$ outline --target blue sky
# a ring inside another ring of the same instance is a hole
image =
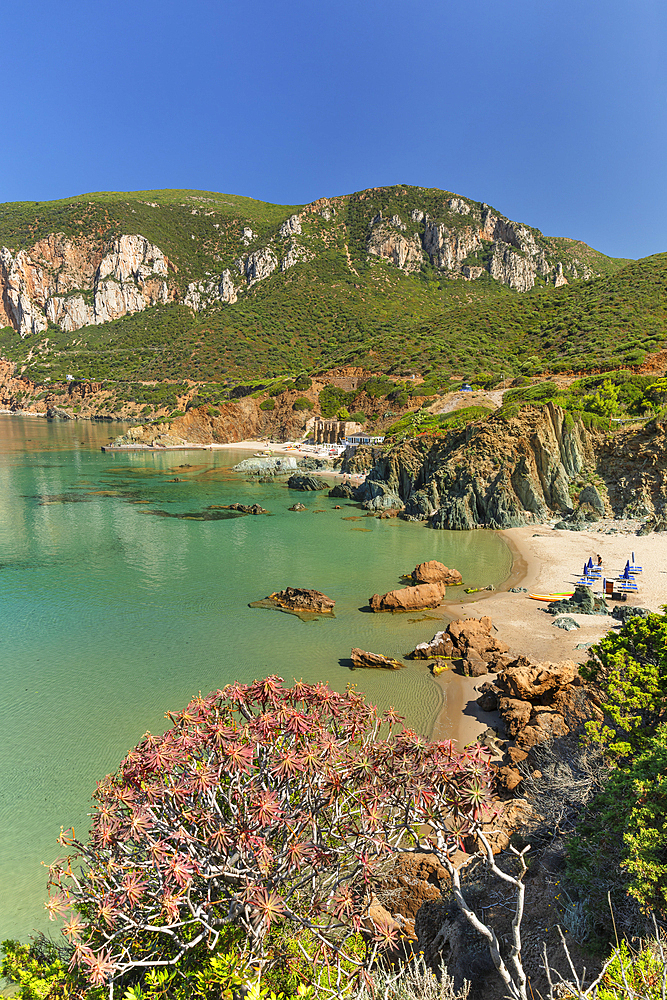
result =
[[[78,1],[26,0],[3,7],[3,139],[0,158],[0,201],[53,199],[91,191],[186,187],[229,192],[289,205],[394,182],[439,187],[490,203],[510,217],[537,227],[547,234],[578,238],[613,256],[639,257],[667,250],[666,116],[667,112],[667,6],[657,0],[470,0],[456,4],[446,0],[264,0],[233,4],[225,0],[138,0],[101,4]]]

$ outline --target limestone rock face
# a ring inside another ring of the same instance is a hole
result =
[[[403,668],[406,665],[399,661],[382,655],[362,650],[354,647],[351,651],[351,658],[355,668],[390,669],[394,670]]]
[[[369,600],[369,605],[374,612],[403,610],[404,611],[420,610],[437,607],[441,603],[445,593],[444,584],[432,583],[390,591],[383,595],[375,594]]]
[[[481,239],[477,232],[471,227],[462,230],[452,229],[444,224],[431,223],[427,217],[423,238],[423,249],[434,265],[443,270],[456,270],[469,254],[481,247]]]
[[[455,586],[462,584],[462,577],[459,571],[455,569],[450,569],[443,564],[435,560],[431,560],[418,565],[413,571],[411,575],[414,583],[442,583],[446,586]]]
[[[279,226],[278,234],[281,238],[285,238],[295,234],[301,234],[302,230],[301,222],[301,218],[298,214],[294,214]]]
[[[416,232],[409,238],[400,231],[406,227],[396,217],[390,222],[380,219],[373,222],[367,243],[367,250],[370,255],[380,257],[391,260],[397,267],[408,273],[420,269],[424,260],[420,237]]]
[[[70,240],[62,234],[54,234],[38,242],[28,251],[21,250],[14,257],[8,248],[0,249],[0,321],[8,322],[22,337],[43,332],[50,320],[68,332],[89,325],[103,323],[157,304],[171,301],[176,295],[168,280],[173,267],[160,249],[140,235],[124,235],[117,238],[105,253],[89,238]],[[92,299],[83,295],[82,291],[93,292]]]
[[[245,276],[247,277],[249,287],[257,282],[268,278],[278,265],[278,261],[276,255],[270,247],[265,247],[250,254],[246,259],[244,264]]]

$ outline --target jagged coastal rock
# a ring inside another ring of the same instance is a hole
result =
[[[558,664],[535,663],[520,655],[501,670],[493,683],[485,682],[481,687],[477,703],[483,711],[499,711],[507,738],[510,742],[506,749],[505,761],[497,770],[497,782],[501,790],[512,793],[520,784],[524,777],[516,766],[528,758],[531,748],[541,743],[561,737],[591,719],[601,720],[602,715],[593,692],[586,688],[574,662],[568,660]]]
[[[326,489],[328,484],[323,480],[317,477],[308,475],[291,475],[287,482],[287,488],[302,491],[318,491]]]
[[[542,522],[560,513],[583,524],[604,514],[633,517],[639,503],[647,514],[667,511],[667,422],[655,420],[640,429],[608,435],[588,429],[559,407],[551,403],[543,407],[526,407],[515,417],[505,418],[501,413],[440,437],[423,436],[397,444],[378,460],[363,484],[353,495],[367,510],[401,507],[399,518],[429,522],[434,529],[465,530],[480,527],[501,529]],[[594,471],[607,489],[604,499],[596,486],[582,488],[576,512],[569,486],[584,469]]]
[[[352,648],[351,653],[351,658],[354,668],[358,669],[362,668],[367,669],[389,669],[394,670],[401,669],[406,665],[399,661],[382,655],[362,650],[358,648]]]
[[[458,620],[449,624],[445,630],[438,632],[429,642],[419,643],[408,657],[414,659],[424,659],[449,660],[463,675],[480,676],[488,672],[495,672],[509,663],[508,647],[492,636],[493,624],[491,618],[484,616],[479,619],[471,618]]]

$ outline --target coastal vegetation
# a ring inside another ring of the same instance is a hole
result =
[[[286,687],[275,677],[251,685],[233,684],[170,715],[171,727],[161,738],[147,734],[117,770],[98,785],[90,840],[61,836],[70,856],[51,866],[49,912],[63,919],[66,943],[59,945],[42,936],[29,945],[4,941],[2,971],[24,1000],[122,995],[125,1000],[185,999],[214,996],[283,1000],[294,997],[383,995],[390,1000],[467,999],[470,988],[441,971],[439,985],[422,960],[400,960],[401,924],[373,899],[379,871],[400,852],[418,848],[434,852],[453,875],[453,897],[474,928],[489,939],[490,952],[511,997],[528,997],[525,965],[520,950],[524,884],[527,848],[511,848],[497,863],[479,825],[491,786],[488,756],[478,748],[457,754],[450,743],[431,743],[402,728],[400,719],[390,711],[381,716],[350,688],[342,697],[323,685]],[[604,958],[611,928],[643,927],[649,913],[657,916],[656,939],[635,949],[619,940],[594,986],[567,994],[592,1000],[659,1000],[667,972],[667,962],[658,927],[667,916],[667,716],[667,613],[629,618],[619,632],[595,645],[583,674],[598,692],[605,725],[588,725],[588,736],[607,758],[607,770],[599,771],[600,790],[575,820],[567,839],[567,865],[561,891],[570,908],[562,919],[572,938]],[[458,840],[472,832],[480,838],[490,871],[516,891],[515,945],[505,965],[495,931],[469,908],[468,895],[478,892],[448,860]],[[512,874],[511,856],[521,862]]]

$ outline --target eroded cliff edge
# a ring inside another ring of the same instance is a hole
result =
[[[397,444],[379,459],[354,497],[370,510],[401,507],[401,518],[428,521],[432,527],[457,530],[485,527],[500,529],[541,522],[559,515],[575,523],[605,515],[628,517],[662,517],[667,511],[667,421],[652,421],[641,428],[607,434],[590,429],[556,405],[528,407],[510,420],[499,414],[442,437],[424,436]]]

